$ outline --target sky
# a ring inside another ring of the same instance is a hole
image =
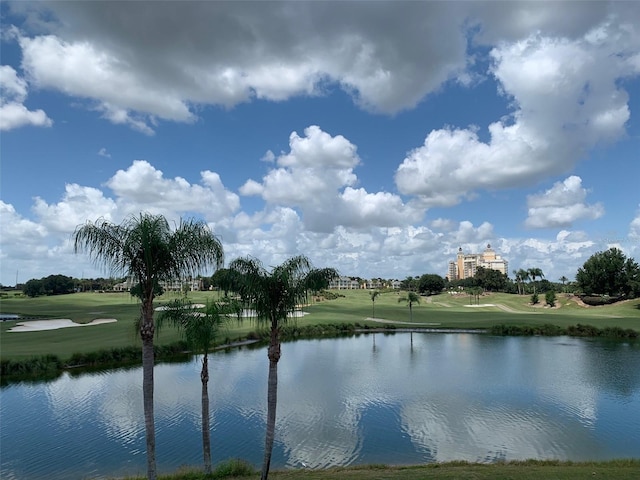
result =
[[[509,270],[540,267],[548,280],[574,279],[576,272],[593,253],[615,247],[640,262],[640,3],[632,1],[444,2],[358,2],[86,1],[52,2],[0,2],[0,284],[11,285],[57,273],[83,279],[111,275],[74,250],[71,240],[76,227],[102,218],[115,223],[142,212],[164,215],[174,225],[182,219],[205,220],[223,244],[226,262],[245,256],[257,257],[269,268],[297,254],[306,255],[317,268],[332,267],[349,277],[402,279],[434,272],[444,277],[458,250],[479,254],[489,244],[509,262]]]

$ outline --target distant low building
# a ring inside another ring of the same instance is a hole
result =
[[[360,284],[357,279],[345,276],[340,276],[330,281],[329,288],[332,289],[344,290],[349,289],[360,289]]]
[[[169,281],[163,281],[159,283],[165,291],[182,291],[186,285],[189,291],[197,291],[202,289],[201,280],[196,278],[197,279],[180,279]],[[113,291],[130,291],[132,287],[139,283],[130,275],[126,280],[113,286]]]
[[[362,279],[358,277],[340,276],[329,282],[329,289],[346,290],[366,289],[371,290],[380,290],[388,288],[399,289],[400,287],[400,280],[384,280],[380,278],[366,279]]]
[[[478,267],[482,267],[488,269],[496,270],[504,274],[508,274],[508,261],[504,259],[493,250],[490,243],[482,254],[473,253],[465,254],[460,247],[457,254],[456,260],[449,262],[448,271],[448,277],[450,281],[471,278],[475,276]]]

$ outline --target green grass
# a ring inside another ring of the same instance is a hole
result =
[[[270,472],[269,477],[275,480],[332,480],[336,479],[359,480],[421,480],[426,479],[459,480],[463,479],[476,480],[539,480],[543,479],[566,480],[604,479],[627,480],[637,480],[640,469],[640,460],[616,460],[608,462],[568,462],[527,460],[518,462],[509,462],[490,464],[478,464],[463,462],[452,462],[410,466],[397,466],[375,465],[335,468],[323,470],[283,470]],[[198,470],[185,470],[169,475],[160,475],[158,480],[208,480],[216,478],[239,479],[250,479],[259,478],[259,474],[236,476],[206,476]],[[142,480],[144,477],[131,477],[126,480]]]
[[[0,297],[0,313],[10,313],[39,318],[67,318],[82,324],[98,318],[116,318],[119,322],[94,326],[25,333],[7,332],[17,322],[7,321],[0,323],[0,359],[22,359],[49,354],[56,355],[62,360],[69,359],[73,353],[87,353],[99,350],[140,344],[134,326],[139,313],[139,303],[127,293],[78,293],[67,295],[32,298],[14,296]],[[498,324],[521,326],[538,326],[550,324],[566,327],[580,323],[602,328],[615,327],[640,331],[640,299],[605,306],[584,308],[560,294],[558,300],[559,308],[532,307],[528,304],[529,296],[502,294],[492,294],[480,297],[480,303],[499,305],[503,307],[469,307],[471,297],[465,295],[455,296],[444,294],[422,299],[420,304],[414,305],[411,324],[408,305],[397,302],[402,294],[398,292],[386,292],[376,298],[375,317],[396,323],[397,327],[425,328],[430,323],[435,328],[464,329],[485,329]],[[310,314],[296,320],[297,325],[303,327],[309,325],[351,323],[373,328],[386,326],[366,319],[372,316],[372,303],[368,291],[343,290],[336,292],[343,296],[336,299],[314,302],[304,309]],[[232,340],[243,338],[258,327],[254,322],[246,321],[241,324],[232,321],[223,337]],[[180,339],[178,331],[168,326],[160,331],[156,344],[161,345],[173,344]],[[216,292],[191,292],[188,297],[195,303],[204,303],[209,299],[218,299]],[[159,298],[158,303],[168,302],[175,297],[172,293]]]

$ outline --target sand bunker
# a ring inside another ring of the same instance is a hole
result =
[[[96,319],[88,323],[81,324],[74,322],[69,319],[55,319],[53,320],[44,320],[28,321],[17,323],[15,326],[8,330],[8,332],[27,332],[51,330],[73,327],[83,327],[116,322],[118,321],[115,319]]]

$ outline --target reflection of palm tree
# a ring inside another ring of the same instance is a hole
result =
[[[373,308],[372,314],[372,318],[375,318],[375,302],[376,298],[380,295],[381,292],[377,290],[375,290],[370,292],[370,296],[372,301],[372,310]]]
[[[268,272],[257,259],[247,258],[235,259],[228,268],[236,273],[234,289],[253,306],[258,321],[268,323],[270,327],[270,340],[268,349],[269,367],[267,407],[267,421],[264,456],[262,469],[261,480],[266,480],[268,476],[274,440],[277,398],[277,365],[281,355],[280,331],[289,314],[295,312],[297,305],[305,299],[308,289],[317,289],[324,284],[324,289],[332,278],[337,276],[335,269],[313,269],[308,259],[302,255],[292,258]]]
[[[221,266],[223,259],[223,249],[221,243],[213,234],[205,222],[197,221],[181,222],[175,231],[171,231],[169,224],[163,216],[144,213],[139,216],[131,216],[118,226],[103,219],[79,227],[74,234],[74,248],[76,252],[87,251],[93,260],[104,265],[117,274],[131,275],[139,283],[133,291],[141,301],[140,334],[142,341],[143,383],[143,406],[145,422],[148,480],[156,480],[155,442],[155,431],[153,405],[154,334],[155,330],[153,300],[161,291],[160,282],[175,280],[185,274],[195,273],[208,266]]]
[[[176,301],[163,313],[164,317],[179,327],[188,344],[194,351],[203,355],[201,373],[201,381],[202,385],[201,396],[202,415],[201,419],[202,427],[203,456],[205,473],[210,474],[212,470],[210,428],[210,420],[208,386],[209,377],[208,362],[208,355],[214,347],[217,338],[225,322],[226,312],[221,305],[213,302],[208,302],[204,313],[194,313],[191,305],[187,302]]]
[[[397,302],[401,302],[408,303],[409,308],[410,312],[410,321],[412,321],[412,308],[413,304],[418,304],[420,303],[420,299],[419,295],[414,292],[410,291],[408,291],[406,296],[400,297]]]

